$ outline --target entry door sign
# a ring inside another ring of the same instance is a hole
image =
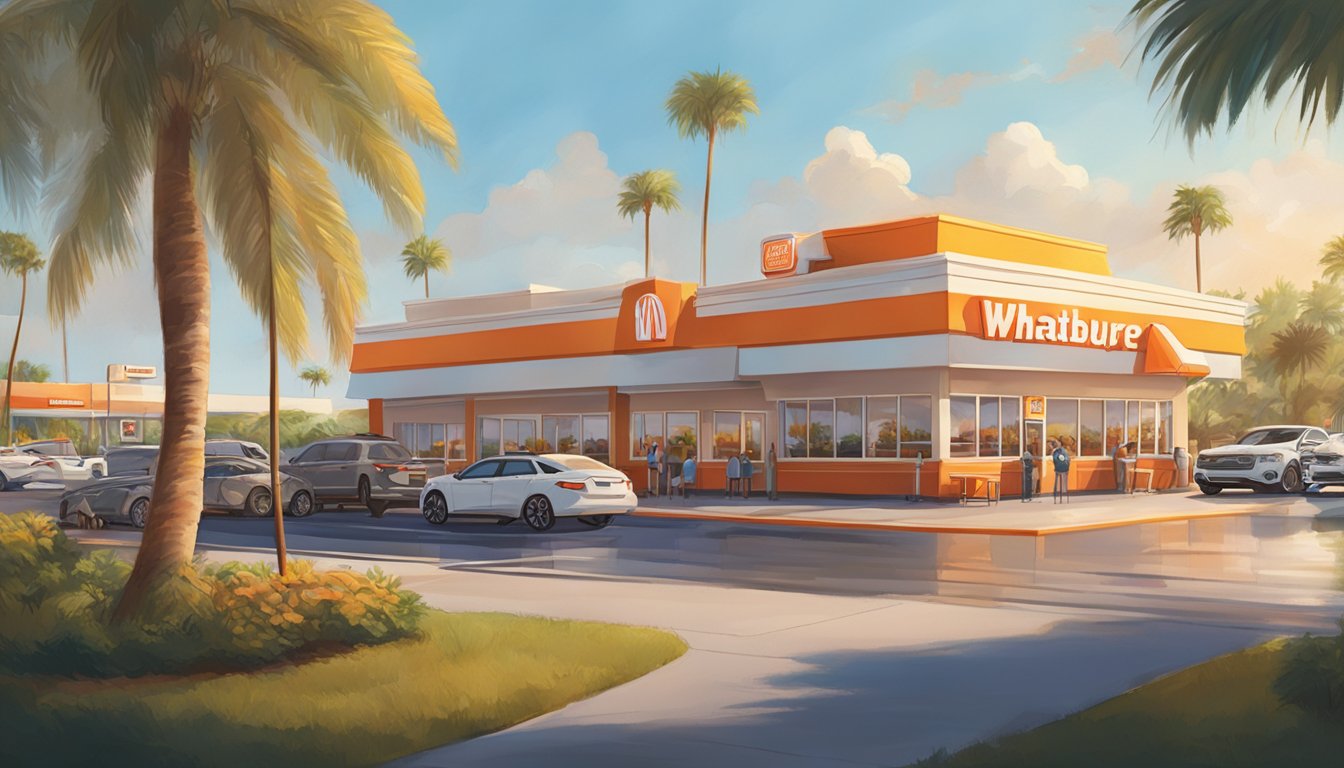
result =
[[[664,306],[660,298],[655,293],[645,293],[637,299],[634,310],[635,328],[635,341],[642,342],[665,341],[667,337],[667,318]]]
[[[1044,419],[1046,409],[1044,396],[1026,396],[1024,399],[1024,418],[1027,420],[1040,420]]]

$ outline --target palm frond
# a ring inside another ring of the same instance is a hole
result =
[[[1319,263],[1323,270],[1323,276],[1329,280],[1334,281],[1344,278],[1344,234],[1332,239],[1324,246],[1322,256]]]
[[[1138,0],[1128,15],[1146,39],[1142,46],[1142,60],[1158,62],[1151,91],[1169,90],[1164,104],[1191,143],[1202,133],[1209,133],[1224,116],[1231,127],[1260,94],[1267,106],[1285,89],[1300,91],[1298,117],[1309,127],[1323,110],[1327,123],[1334,123],[1344,99],[1344,4],[1331,0],[1247,0],[1239,3],[1220,0]]]
[[[695,138],[713,133],[729,132],[745,128],[747,114],[759,114],[753,89],[745,79],[733,73],[716,70],[712,72],[692,72],[676,82],[665,103],[669,124],[675,126],[682,138]]]
[[[642,171],[628,176],[622,181],[622,190],[618,196],[618,212],[624,217],[632,219],[647,209],[657,207],[666,212],[681,210],[679,198],[680,186],[673,171],[662,169]]]
[[[1218,188],[1206,185],[1197,187],[1180,185],[1173,194],[1173,199],[1168,209],[1168,217],[1163,223],[1163,229],[1170,238],[1179,242],[1185,236],[1196,232],[1196,226],[1200,233],[1215,232],[1232,225],[1232,217],[1226,209],[1224,196]]]
[[[446,271],[450,268],[451,253],[441,240],[421,235],[406,245],[401,252],[404,272],[409,279],[420,279],[431,271]]]

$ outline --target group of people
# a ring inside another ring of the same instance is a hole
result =
[[[687,449],[686,458],[682,461],[679,476],[670,476],[672,463],[657,440],[650,440],[645,449],[648,473],[648,496],[674,495],[678,494],[684,498],[691,494],[696,486],[699,472],[694,448]],[[739,495],[743,498],[750,498],[753,490],[753,479],[756,472],[755,465],[745,451],[729,457],[726,466],[725,498]],[[772,500],[777,499],[776,478],[776,447],[771,443],[765,462],[766,487],[767,497]]]
[[[1047,443],[1047,451],[1054,468],[1054,485],[1051,497],[1056,504],[1069,501],[1069,472],[1071,461],[1071,454],[1061,440],[1051,439]],[[1131,441],[1118,446],[1113,454],[1114,470],[1118,490],[1123,493],[1127,490],[1128,480],[1137,461],[1132,457],[1137,450],[1137,441]],[[1023,474],[1022,483],[1022,502],[1032,502],[1035,494],[1040,492],[1040,471],[1035,457],[1029,447],[1022,454],[1021,461]]]

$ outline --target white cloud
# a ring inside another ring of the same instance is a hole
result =
[[[1060,72],[1050,80],[1054,82],[1062,82],[1107,67],[1118,69],[1122,67],[1125,59],[1124,48],[1126,44],[1113,30],[1101,29],[1083,35],[1074,41],[1074,52]]]

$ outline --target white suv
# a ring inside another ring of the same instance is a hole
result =
[[[1303,480],[1301,453],[1326,441],[1329,435],[1320,428],[1298,425],[1277,425],[1254,428],[1234,443],[1201,451],[1196,459],[1195,480],[1202,492],[1209,495],[1220,493],[1224,488],[1246,488],[1259,492],[1278,492],[1293,493],[1301,490]]]

